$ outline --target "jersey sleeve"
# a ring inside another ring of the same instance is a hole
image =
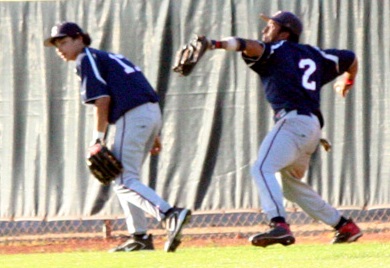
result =
[[[81,91],[81,95],[83,103],[87,104],[91,104],[95,102],[95,100],[106,96],[110,96],[109,91],[108,93],[107,83],[103,77],[104,77],[103,73],[100,66],[98,64],[97,58],[86,48],[86,52],[80,63]]]
[[[341,74],[348,70],[348,69],[352,64],[355,58],[355,53],[349,50],[348,50],[327,49],[323,51],[327,54],[329,54],[334,55],[338,57],[338,66],[336,66],[337,71],[338,69],[339,74]]]
[[[324,50],[319,50],[324,62],[324,74],[322,84],[325,84],[331,81],[337,77],[347,71],[355,59],[355,53],[349,50],[328,49]]]

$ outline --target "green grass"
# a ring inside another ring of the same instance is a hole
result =
[[[328,268],[351,267],[356,268],[365,267],[390,267],[390,242],[388,243],[373,243],[337,245],[319,245],[313,244],[295,245],[287,247],[278,245],[265,248],[260,248],[249,246],[226,247],[180,248],[174,253],[167,253],[161,250],[147,252],[115,253],[97,252],[53,253],[8,255],[1,255],[1,268],[11,267],[24,268],[43,268],[47,267],[54,268],[67,268],[77,267],[96,268],[135,267],[139,268],[156,267],[188,268],[195,267],[246,267],[301,268]]]

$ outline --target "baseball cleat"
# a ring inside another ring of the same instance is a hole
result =
[[[165,224],[167,231],[167,240],[164,246],[164,250],[167,252],[174,252],[181,242],[181,231],[184,225],[188,223],[189,223],[191,216],[191,211],[187,209],[174,207],[171,212],[170,211],[165,220]]]
[[[249,240],[254,246],[266,247],[270,245],[277,244],[281,244],[285,246],[287,246],[295,243],[295,239],[291,232],[288,224],[286,223],[279,223],[271,222],[270,226],[271,228],[269,231],[262,233],[257,234],[250,237]]]
[[[111,253],[116,252],[128,252],[144,250],[154,250],[153,242],[153,238],[151,234],[147,235],[146,234],[144,235],[133,235],[126,241],[122,244],[108,251],[109,252]]]
[[[362,233],[358,226],[350,219],[348,219],[346,223],[337,230],[333,240],[332,239],[332,244],[343,243],[349,243],[357,241],[363,234]]]

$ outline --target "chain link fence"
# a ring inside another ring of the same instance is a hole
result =
[[[105,219],[95,220],[72,220],[50,221],[0,221],[0,242],[5,243],[11,241],[42,240],[73,238],[78,238],[109,237],[127,235],[126,223],[124,219]],[[231,238],[239,236],[244,237],[267,229],[268,221],[265,214],[253,211],[236,211],[226,212],[217,211],[203,212],[201,211],[193,213],[192,221],[184,229],[183,233],[194,238]],[[384,208],[382,209],[360,210],[340,210],[345,217],[354,219],[364,232],[381,232],[390,230],[390,208]],[[331,232],[332,228],[324,224],[314,220],[301,211],[288,212],[288,217],[292,230],[296,236],[306,236],[315,235],[322,232]],[[165,231],[161,226],[159,222],[152,218],[148,218],[148,224],[151,233],[156,236],[165,235]]]

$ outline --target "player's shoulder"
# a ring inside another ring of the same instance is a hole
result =
[[[344,49],[334,48],[323,49],[316,46],[311,46],[313,50],[317,52],[321,57],[326,59],[330,59],[334,60],[336,58],[334,57],[341,58],[353,58],[355,57],[355,53],[351,50]]]
[[[84,48],[80,62],[85,62],[90,63],[100,61],[98,62],[102,62],[109,61],[110,57],[109,56],[109,52],[102,50],[97,49],[89,47],[85,47],[87,48]]]
[[[300,44],[298,43],[292,42],[285,40],[275,42],[267,43],[266,51],[271,55],[278,55],[278,57],[283,58],[289,57],[289,55],[298,54],[307,54],[311,49],[305,45]]]
[[[90,54],[95,57],[107,57],[109,53],[109,52],[90,47],[86,47],[85,50],[86,53],[89,54]]]
[[[296,48],[296,49],[300,51],[301,54],[304,54],[311,57],[318,57],[322,58],[326,54],[325,50],[322,49],[316,46],[310,44],[296,43],[295,43],[290,44]]]
[[[283,47],[288,47],[288,43],[290,43],[286,40],[281,40],[279,41],[272,42],[266,43],[265,42],[265,46],[269,48],[271,51],[275,51]]]
[[[299,50],[310,52],[318,52],[320,50],[319,48],[309,44],[304,43],[300,43],[288,42],[289,45],[293,48]]]
[[[280,51],[301,50],[308,50],[308,51],[313,49],[313,47],[309,45],[305,44],[297,43],[286,40],[283,40],[279,41],[268,43],[270,50],[275,51],[279,50]]]

